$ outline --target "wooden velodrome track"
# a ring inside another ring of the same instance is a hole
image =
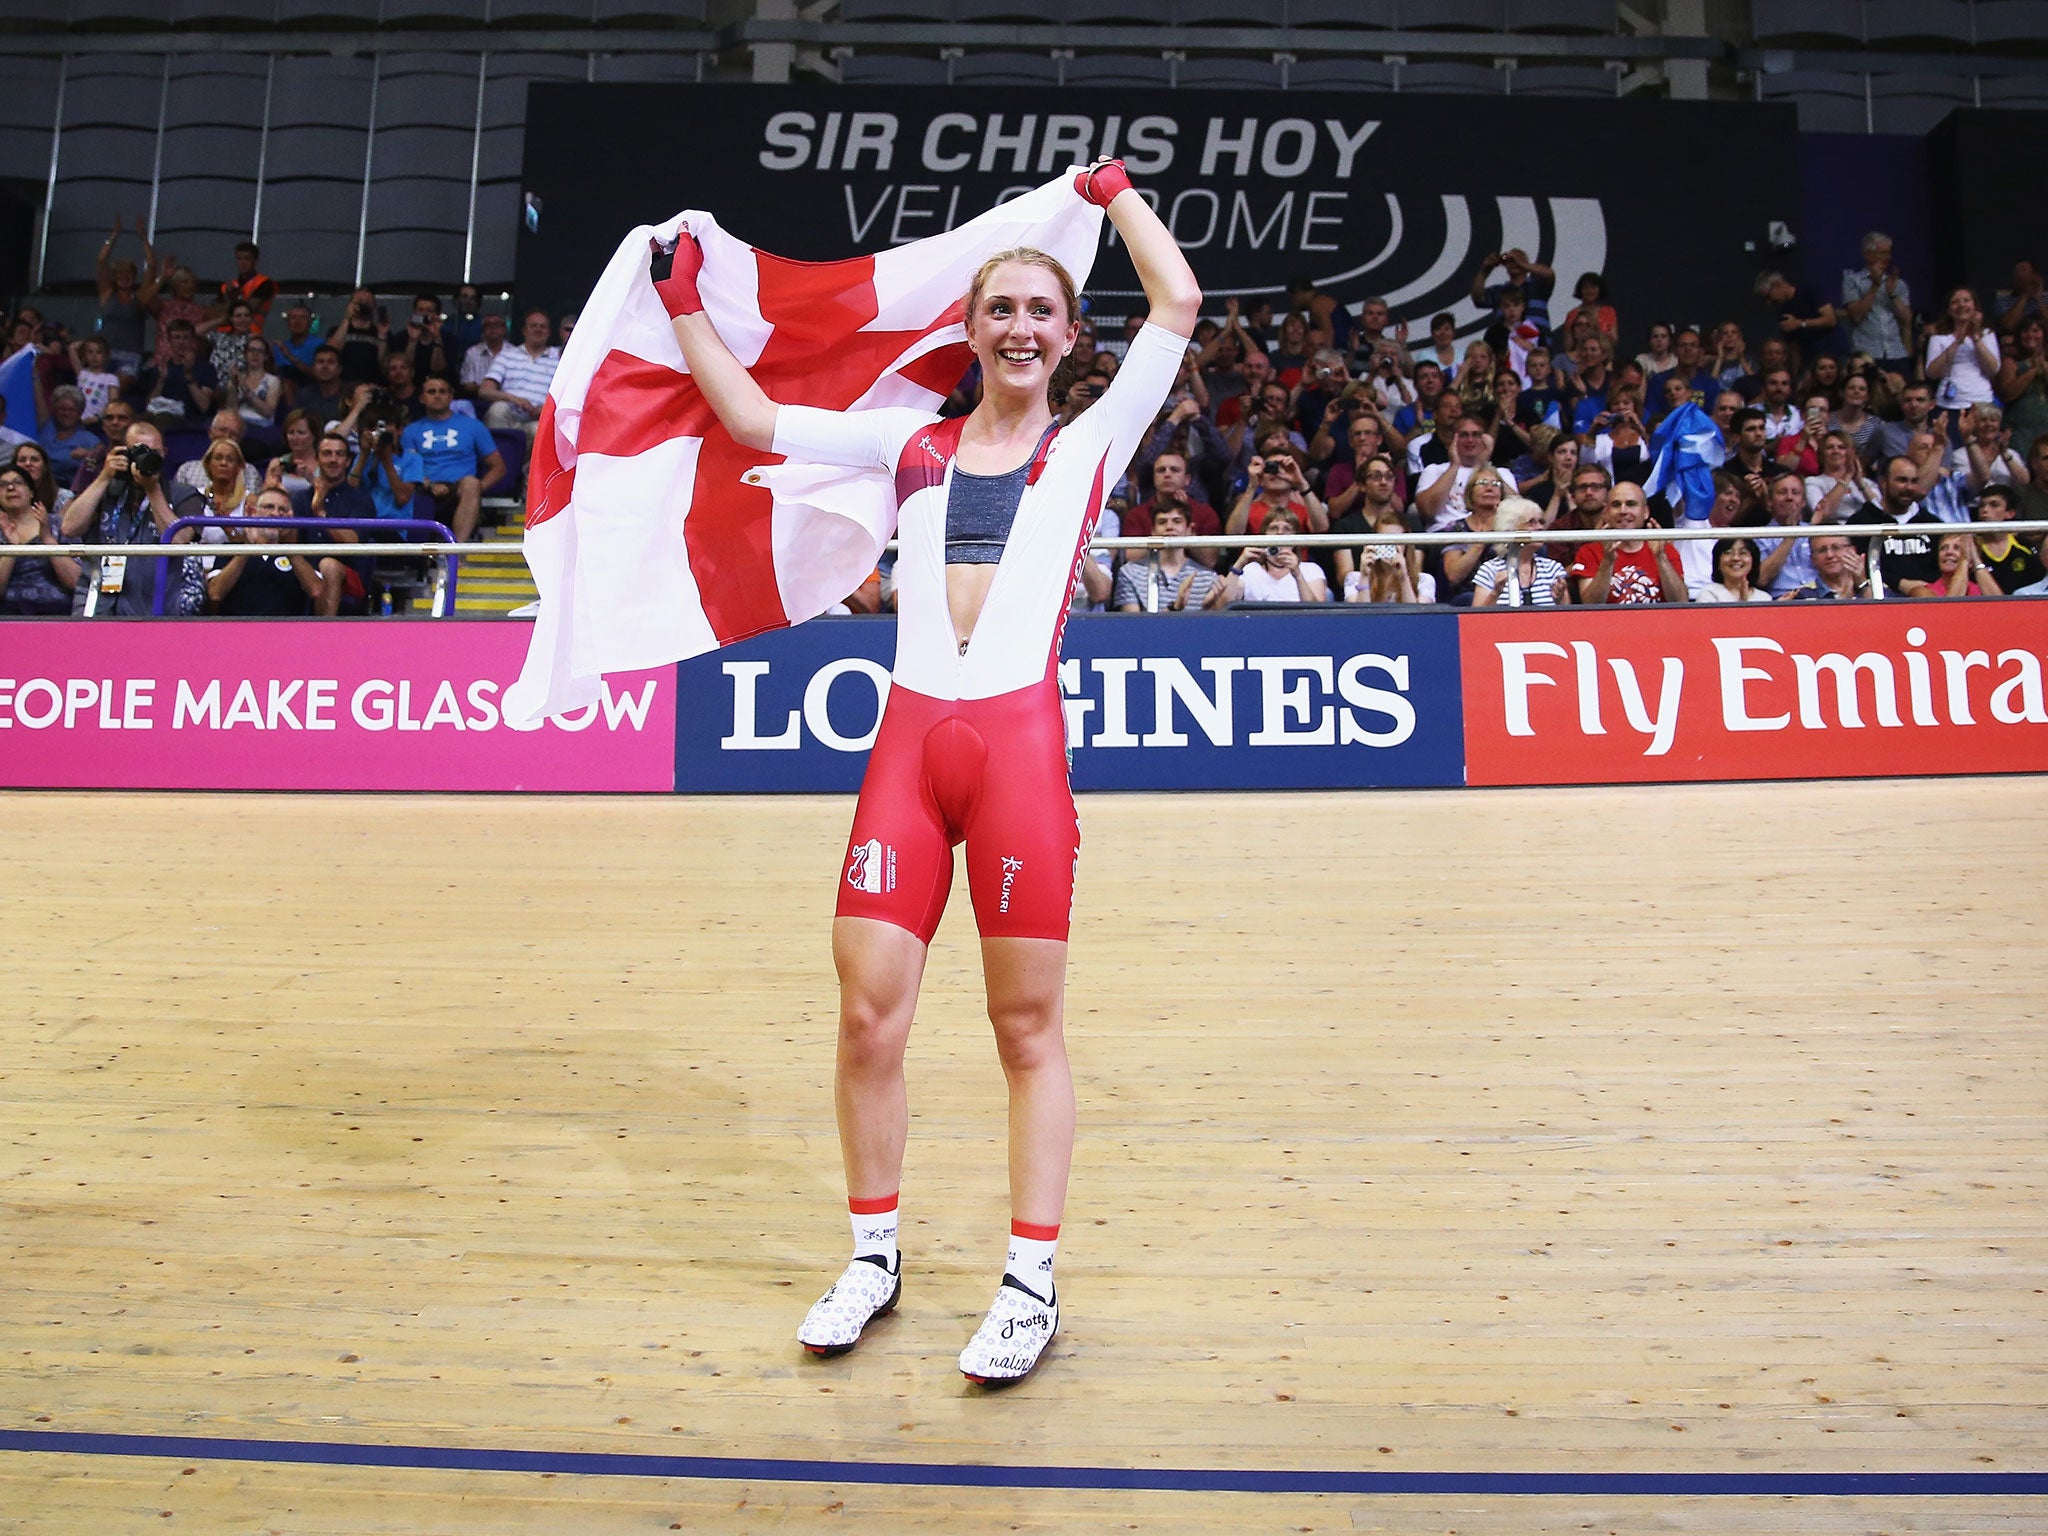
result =
[[[1088,797],[1070,1008],[1083,1138],[1061,1258],[1065,1329],[1039,1376],[1005,1395],[969,1389],[952,1362],[991,1292],[1005,1227],[1000,1080],[979,1008],[971,918],[958,883],[915,1035],[904,1308],[844,1360],[803,1358],[791,1333],[846,1243],[828,1080],[835,1006],[826,937],[847,800],[8,796],[0,1143],[6,1152],[0,1530],[12,1532],[1238,1531],[2033,1531],[2048,1529],[2048,1040],[2041,912],[2048,778],[1572,791]]]

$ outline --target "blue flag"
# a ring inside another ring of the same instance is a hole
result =
[[[1703,522],[1708,520],[1716,495],[1711,472],[1725,462],[1726,446],[1712,418],[1697,404],[1689,401],[1672,412],[1656,428],[1651,444],[1653,465],[1644,488],[1647,496],[1663,491],[1678,517]]]
[[[23,348],[0,365],[0,398],[4,398],[6,407],[6,426],[33,439],[40,435],[35,402],[33,372],[38,351],[34,344]]]

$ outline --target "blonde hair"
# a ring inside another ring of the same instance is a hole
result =
[[[1071,275],[1057,258],[1039,249],[1027,247],[1017,247],[998,252],[986,260],[977,271],[971,282],[965,299],[964,314],[970,319],[979,307],[985,287],[997,267],[1008,262],[1038,267],[1051,273],[1057,282],[1066,306],[1067,318],[1070,324],[1080,320],[1079,297]]]
[[[1501,502],[1496,512],[1495,529],[1500,532],[1517,531],[1541,526],[1544,519],[1544,509],[1532,500],[1519,496],[1508,496]]]

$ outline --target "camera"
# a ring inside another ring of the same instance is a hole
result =
[[[1391,545],[1372,545],[1366,551],[1368,559],[1375,563],[1392,563],[1400,558],[1397,548]]]
[[[164,456],[160,450],[146,444],[138,444],[121,450],[126,454],[128,470],[115,478],[133,480],[151,479],[160,475],[164,465]]]

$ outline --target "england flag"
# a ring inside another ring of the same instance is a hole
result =
[[[1075,192],[1074,169],[956,229],[871,256],[827,263],[794,262],[748,247],[699,210],[632,231],[622,242],[581,313],[539,420],[530,464],[525,549],[541,599],[525,668],[504,697],[506,718],[527,724],[595,702],[603,673],[657,667],[807,619],[848,595],[869,575],[894,529],[896,498],[889,475],[793,462],[734,442],[689,378],[668,318],[647,276],[649,240],[690,232],[705,252],[698,288],[721,337],[774,401],[838,410],[906,406],[935,409],[969,366],[961,306],[972,275],[990,255],[1025,245],[1052,253],[1084,285],[1100,239],[1103,213]]]

